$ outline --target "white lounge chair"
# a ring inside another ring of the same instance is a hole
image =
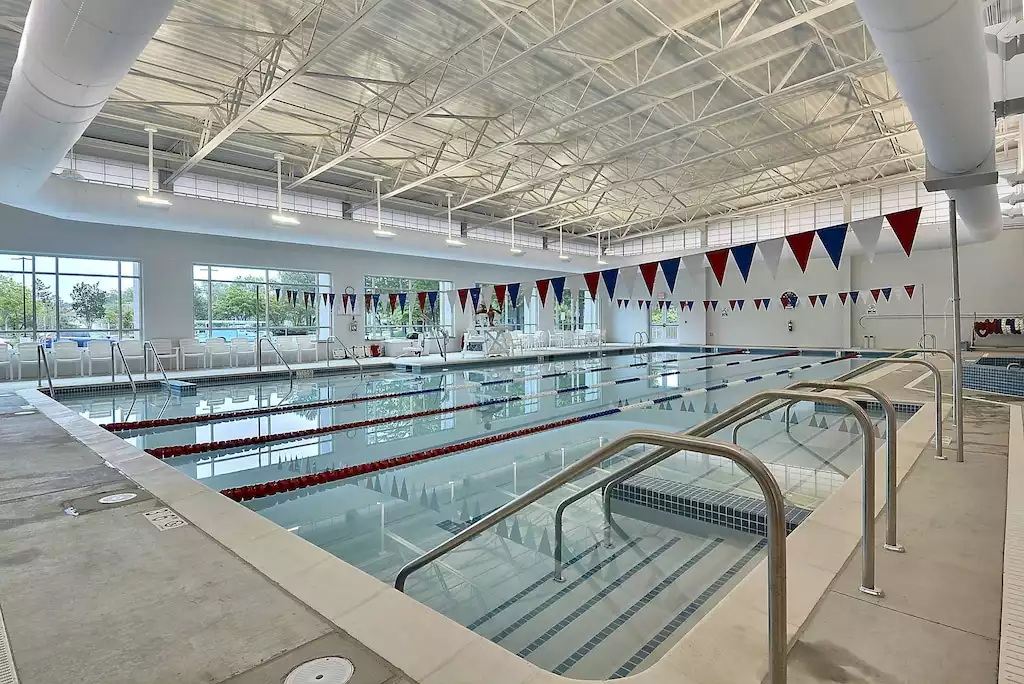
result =
[[[201,363],[203,368],[207,368],[207,351],[205,346],[196,339],[192,338],[190,339],[184,338],[179,341],[179,351],[181,359],[180,369],[184,370],[187,369],[189,359],[195,359],[197,369]]]
[[[83,375],[84,371],[82,350],[76,342],[68,340],[58,340],[53,343],[53,365],[54,369],[53,378],[59,377],[61,364],[69,364],[78,366],[78,375]]]
[[[94,366],[98,364],[103,367],[105,367],[107,372],[111,372],[112,358],[112,345],[111,341],[104,339],[92,339],[87,342],[86,349],[86,354],[88,374],[92,375],[94,371]]]
[[[217,366],[217,358],[222,359],[225,367],[230,365],[231,361],[231,348],[223,337],[215,337],[208,340],[206,344],[209,366],[212,368]]]

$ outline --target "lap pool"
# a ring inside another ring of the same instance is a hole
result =
[[[343,375],[199,386],[195,396],[175,397],[160,389],[132,395],[72,395],[61,402],[191,477],[242,502],[274,522],[390,585],[403,565],[607,442],[635,428],[683,432],[759,390],[783,387],[797,380],[832,379],[870,360],[831,352],[687,349],[535,363],[509,363],[410,374],[391,371],[363,378]],[[623,452],[411,576],[405,588],[410,596],[545,669],[579,679],[607,679],[635,674],[656,661],[762,558],[766,546],[759,488],[727,459],[682,452],[630,479],[612,493],[615,526],[611,548],[605,545],[600,499],[596,493],[568,508],[564,524],[565,582],[553,582],[554,509],[564,498],[640,456],[642,448]],[[809,402],[796,405],[787,424],[782,410],[749,424],[739,433],[739,443],[769,465],[786,497],[788,523],[792,529],[861,465],[862,437],[853,420],[828,406]],[[877,414],[876,439],[884,436],[884,418]],[[731,440],[731,429],[714,437]]]

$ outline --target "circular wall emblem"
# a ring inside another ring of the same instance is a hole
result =
[[[787,291],[781,294],[780,300],[784,309],[793,309],[797,307],[798,297],[793,291]]]
[[[351,661],[343,657],[331,656],[308,661],[294,668],[285,678],[284,684],[345,684],[352,679],[355,669]]]
[[[138,494],[129,492],[124,492],[105,496],[98,499],[98,503],[103,504],[114,504],[126,502],[136,498]]]

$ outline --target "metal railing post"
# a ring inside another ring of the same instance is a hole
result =
[[[629,432],[595,451],[505,505],[474,522],[446,541],[423,554],[400,569],[395,581],[395,588],[403,592],[407,579],[413,573],[478,535],[496,523],[514,514],[613,455],[639,443],[663,447],[656,452],[690,450],[717,456],[736,462],[758,483],[766,502],[767,512],[769,584],[768,595],[769,683],[785,684],[787,676],[786,665],[787,644],[786,597],[786,530],[784,501],[780,487],[766,465],[745,449],[732,444],[684,434],[680,435],[646,430],[638,430]]]
[[[115,356],[115,342],[110,341],[111,356],[111,383],[113,384],[115,381],[115,373],[116,369]]]
[[[144,367],[148,366],[148,354],[151,350],[154,357],[155,365],[160,372],[166,385],[169,387],[169,381],[168,377],[152,342],[147,340],[143,343],[144,353]]]
[[[41,387],[42,383],[42,374],[45,370],[50,397],[54,399],[54,389],[46,355],[44,343],[37,343],[37,387]]]

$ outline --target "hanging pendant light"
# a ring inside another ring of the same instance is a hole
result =
[[[280,225],[297,225],[301,222],[294,216],[283,213],[282,186],[282,163],[285,156],[281,153],[275,153],[274,158],[276,162],[277,186],[277,212],[271,215],[271,220]]]
[[[597,238],[598,244],[597,266],[603,266],[608,265],[608,262],[604,259],[604,255],[602,251],[601,240],[601,235],[599,231]]]
[[[381,205],[381,187],[382,177],[376,176],[374,178],[376,189],[377,223],[377,227],[373,230],[373,234],[378,238],[385,239],[390,239],[396,236],[396,232],[382,228]]]
[[[446,191],[447,205],[448,233],[446,243],[449,247],[458,248],[464,247],[466,243],[460,239],[454,237],[452,230],[451,199],[452,193]]]
[[[564,253],[563,248],[563,231],[561,226],[559,226],[559,260],[567,262],[571,260],[570,256]]]
[[[164,207],[171,206],[171,201],[158,195],[155,191],[154,184],[154,135],[158,129],[153,126],[147,126],[143,129],[148,133],[148,190],[146,194],[141,194],[137,196],[138,203],[144,205]]]
[[[524,250],[516,246],[515,237],[515,219],[513,216],[511,219],[511,246],[509,251],[511,255],[516,256],[521,256],[524,254]]]

